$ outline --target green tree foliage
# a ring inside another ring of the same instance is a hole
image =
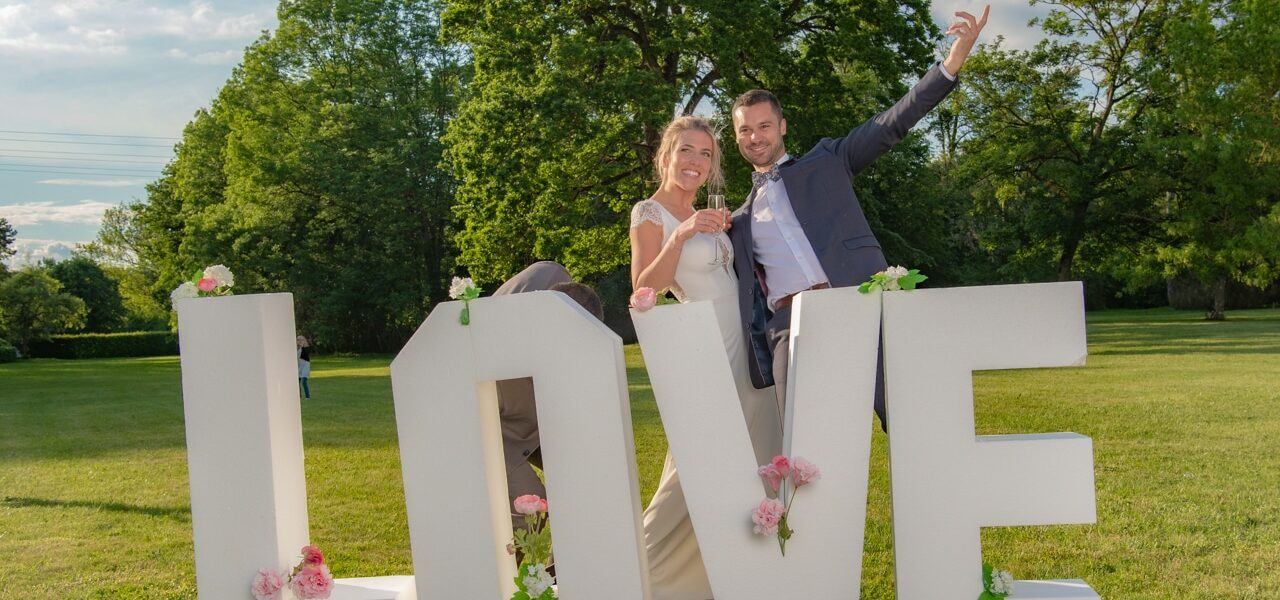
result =
[[[1280,4],[1264,0],[1221,1],[1189,0],[1179,3],[1180,18],[1168,24],[1169,40],[1163,52],[1151,58],[1161,68],[1153,70],[1155,85],[1169,101],[1153,110],[1152,155],[1160,157],[1161,189],[1167,191],[1161,206],[1168,216],[1165,237],[1155,253],[1166,277],[1190,272],[1215,291],[1208,317],[1220,320],[1224,315],[1228,278],[1263,289],[1280,277],[1280,118]]]
[[[453,115],[464,74],[458,49],[438,43],[437,10],[433,3],[404,0],[292,0],[279,4],[279,30],[256,41],[209,109],[198,113],[185,131],[174,161],[148,189],[148,202],[134,214],[138,235],[134,250],[157,273],[153,295],[160,298],[195,269],[222,262],[235,271],[237,292],[287,290],[295,294],[301,326],[330,348],[385,350],[396,348],[421,321],[429,304],[445,299],[453,259],[448,233],[454,183],[440,167],[444,126]]]
[[[5,332],[5,338],[14,343],[23,354],[27,354],[32,340],[46,337],[51,334],[77,329],[83,326],[86,310],[84,302],[75,296],[62,292],[62,284],[39,268],[28,267],[18,271],[0,283],[0,326]]]
[[[152,259],[160,253],[140,250],[146,241],[157,239],[160,232],[143,235],[141,215],[144,204],[133,202],[106,209],[95,241],[81,246],[81,252],[98,264],[103,271],[117,283],[121,301],[126,313],[125,330],[155,330],[164,328],[169,319],[167,290],[158,290],[153,286],[158,279],[158,269]]]
[[[126,314],[119,291],[119,284],[113,279],[95,262],[86,256],[77,254],[70,259],[54,263],[47,267],[47,273],[61,283],[63,291],[79,298],[84,302],[86,310],[84,327],[86,332],[103,333],[119,330],[125,323]]]
[[[446,36],[469,47],[476,71],[465,100],[447,134],[449,164],[460,181],[457,198],[459,260],[478,281],[497,282],[537,259],[557,259],[579,277],[595,278],[629,264],[626,220],[631,205],[654,188],[652,166],[662,127],[676,112],[687,113],[709,104],[723,113],[738,93],[754,87],[770,88],[782,98],[792,152],[802,152],[822,137],[840,135],[887,106],[906,90],[904,79],[924,72],[931,60],[931,38],[937,35],[924,0],[742,3],[732,0],[638,3],[447,0],[444,19]],[[896,194],[923,163],[924,144],[916,138],[858,182],[874,225],[910,220],[885,207],[903,207]],[[739,158],[730,131],[724,137],[729,196],[742,198],[749,188],[746,163]],[[902,251],[921,251],[903,238]]]
[[[1144,57],[1160,50],[1160,25],[1169,13],[1161,0],[1062,0],[1042,2],[1055,7],[1041,25],[1051,37],[1029,51],[1006,50],[1000,41],[986,47],[966,64],[964,100],[946,124],[945,150],[956,151],[953,175],[972,198],[977,241],[1003,280],[1073,280],[1114,260],[1114,254],[1129,251],[1128,260],[1137,263],[1139,242],[1149,238],[1156,225],[1150,213],[1152,194],[1137,185],[1146,160],[1139,150],[1145,112],[1155,100],[1143,77]]]
[[[13,246],[17,233],[7,219],[0,217],[0,280],[7,273],[7,269],[3,263],[3,261],[14,255],[16,250]]]

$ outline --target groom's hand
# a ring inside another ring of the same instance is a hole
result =
[[[988,20],[990,5],[987,5],[984,9],[980,20],[969,13],[960,10],[954,14],[961,19],[950,25],[944,33],[949,36],[954,34],[955,40],[943,65],[949,74],[957,74],[971,51]]]

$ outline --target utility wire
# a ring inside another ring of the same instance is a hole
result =
[[[12,169],[0,167],[0,172],[53,174],[68,175],[90,176],[97,175],[116,175],[134,177],[156,177],[155,173],[112,172],[81,172],[61,170],[45,170],[23,169]]]
[[[171,145],[136,144],[128,143],[94,142],[66,141],[40,140],[9,138],[0,138],[0,141],[11,141],[29,143],[58,144],[89,145],[116,146],[146,147],[157,148],[171,148]]]
[[[167,140],[177,140],[181,138],[173,137],[143,136],[133,135],[117,135],[77,133],[50,132],[28,131],[0,130],[0,133],[22,134],[35,135],[50,135],[65,136],[88,137],[119,138],[144,139]]]
[[[81,158],[47,157],[27,155],[9,154],[0,149],[0,157],[7,158],[16,158],[47,161],[70,162],[97,162],[121,164],[132,164],[155,165],[156,163],[152,161],[112,160],[101,159]]]
[[[174,158],[171,156],[149,155],[118,153],[103,153],[85,152],[40,150],[30,149],[4,148],[0,148],[0,152],[22,152],[48,154],[64,154],[77,155],[114,157],[120,156],[146,158],[169,159]]]

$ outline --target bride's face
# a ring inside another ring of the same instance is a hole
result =
[[[687,130],[679,133],[671,153],[663,159],[665,164],[663,182],[664,186],[670,189],[674,187],[686,191],[695,191],[706,182],[711,170],[714,153],[713,139],[706,132],[698,130]]]

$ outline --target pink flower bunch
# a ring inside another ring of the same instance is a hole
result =
[[[758,473],[773,497],[766,497],[752,513],[753,532],[762,535],[777,535],[781,552],[785,557],[785,545],[794,533],[788,523],[788,518],[796,492],[799,488],[819,480],[822,476],[817,466],[801,457],[789,458],[778,454],[771,462],[760,467]],[[787,495],[783,484],[789,480],[791,484],[791,492]],[[781,496],[787,496],[784,503]]]
[[[517,513],[523,515],[533,515],[537,513],[544,513],[548,512],[548,506],[546,500],[536,495],[523,495],[514,499],[513,506]]]
[[[655,290],[650,287],[642,287],[635,290],[631,296],[629,302],[630,306],[640,312],[644,312],[652,308],[656,305],[657,298]]]
[[[298,600],[323,600],[329,598],[333,590],[334,580],[324,560],[323,554],[319,548],[309,544],[301,549],[302,560],[290,572],[264,569],[258,571],[251,586],[251,592],[256,600],[280,600],[282,592],[287,585]]]

